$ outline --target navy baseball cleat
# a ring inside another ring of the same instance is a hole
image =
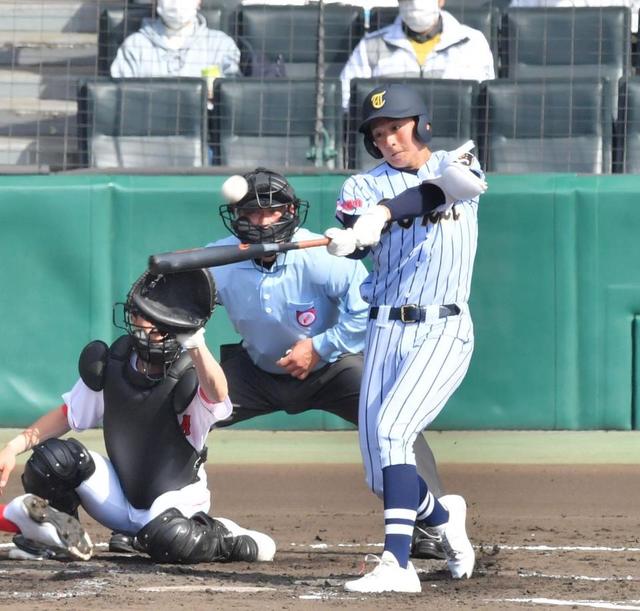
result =
[[[411,557],[419,559],[428,559],[443,560],[447,558],[445,551],[443,548],[440,536],[435,536],[429,531],[429,527],[425,525],[423,521],[417,521],[414,528],[411,544]]]
[[[50,506],[47,501],[33,494],[26,494],[15,499],[8,504],[4,513],[5,517],[16,525],[22,531],[14,537],[13,542],[18,548],[32,557],[61,560],[87,560],[92,556],[93,546],[89,537],[77,519]]]

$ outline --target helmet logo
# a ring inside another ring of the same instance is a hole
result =
[[[371,96],[371,104],[374,109],[378,109],[382,108],[385,104],[386,100],[385,101],[384,97],[386,93],[386,90],[376,93]]]

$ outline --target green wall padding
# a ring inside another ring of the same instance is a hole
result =
[[[476,332],[476,349],[467,378],[434,425],[442,429],[631,429],[639,420],[634,413],[634,318],[640,311],[640,182],[636,176],[582,176],[560,175],[488,176],[489,192],[481,199],[479,244],[471,303]],[[0,218],[3,235],[0,251],[3,290],[0,294],[3,348],[0,364],[0,426],[24,426],[45,411],[61,403],[60,395],[76,382],[78,353],[89,340],[98,338],[109,342],[120,333],[112,324],[112,303],[123,300],[131,283],[143,271],[150,253],[200,246],[227,233],[218,215],[219,189],[226,176],[149,176],[62,175],[58,176],[0,176]],[[333,174],[316,176],[289,175],[299,195],[311,203],[307,227],[320,232],[334,223],[335,196],[345,177]],[[340,419],[319,411],[292,417],[280,414],[244,423],[243,428],[350,428]],[[217,309],[206,331],[209,344],[216,354],[219,344],[239,341],[222,308]]]

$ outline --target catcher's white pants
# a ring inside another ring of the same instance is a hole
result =
[[[367,485],[381,498],[383,490],[382,468],[397,464],[415,464],[414,440],[437,416],[462,381],[468,369],[474,345],[473,326],[469,314],[464,310],[460,315],[439,320],[434,323],[405,324],[399,321],[370,321],[367,331],[364,368],[359,405],[359,438]]]
[[[90,516],[109,529],[127,534],[134,535],[151,520],[169,508],[178,508],[187,518],[199,511],[208,512],[210,507],[210,493],[207,486],[205,467],[201,465],[198,472],[199,480],[179,490],[167,492],[157,497],[149,509],[138,509],[132,506],[126,498],[112,463],[96,452],[90,451],[96,467],[94,474],[86,480],[76,489],[83,507]]]

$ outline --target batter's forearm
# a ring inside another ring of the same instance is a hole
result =
[[[412,187],[407,189],[399,195],[391,199],[384,200],[379,204],[389,209],[389,221],[397,221],[402,219],[419,217],[429,213],[439,206],[445,203],[445,194],[438,186],[427,183],[423,183],[415,187]]]

